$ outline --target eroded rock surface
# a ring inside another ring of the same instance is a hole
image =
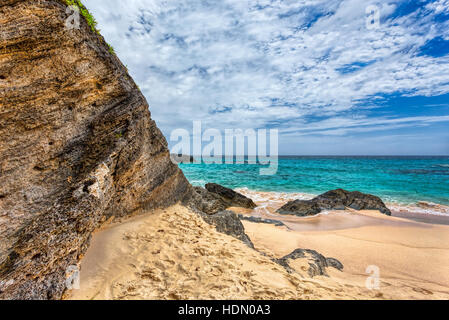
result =
[[[340,271],[342,271],[344,267],[341,262],[334,258],[326,258],[321,254],[314,250],[306,249],[297,249],[280,259],[277,259],[276,262],[283,266],[289,272],[294,272],[296,269],[292,268],[290,262],[297,259],[307,259],[308,265],[307,271],[310,277],[318,276],[319,275],[324,276],[328,276],[326,270],[328,267],[332,267]]]
[[[311,200],[296,200],[289,202],[276,211],[281,214],[293,214],[299,216],[308,216],[315,215],[321,212],[321,208],[318,205],[318,204]]]
[[[103,38],[92,31],[82,17],[80,30],[65,28],[66,6],[63,1],[49,0],[34,1],[16,0],[1,0],[0,8],[0,168],[0,299],[59,299],[65,289],[66,270],[72,265],[76,265],[88,246],[92,231],[110,217],[134,214],[156,207],[168,206],[184,198],[190,191],[190,185],[176,165],[171,162],[165,139],[150,116],[147,102],[117,57],[111,53]]]
[[[252,200],[245,196],[233,190],[214,183],[208,183],[205,187],[208,191],[214,194],[218,195],[226,202],[231,206],[241,207],[246,208],[253,209],[257,207],[257,206]]]
[[[258,217],[242,215],[243,214],[240,214],[238,215],[240,220],[244,220],[255,223],[270,224],[274,225],[275,226],[286,226],[283,222],[279,220],[267,219]]]
[[[238,215],[232,211],[225,210],[212,215],[204,214],[202,215],[204,220],[208,223],[215,226],[217,231],[223,233],[230,235],[242,241],[250,247],[254,249],[254,246],[250,239],[245,232],[244,227],[240,220]]]
[[[223,201],[223,199],[217,195],[212,193],[201,187],[193,187],[193,191],[189,199],[188,203],[191,208],[204,213],[209,214],[214,214],[220,211],[226,210],[229,206],[228,202]]]
[[[201,187],[193,187],[193,191],[191,196],[189,199],[189,206],[207,214],[214,214],[232,207],[255,208],[256,206],[252,200],[232,190],[216,184],[207,184],[206,189]]]
[[[386,215],[391,215],[391,211],[386,206],[380,198],[376,196],[362,193],[357,191],[351,192],[341,189],[338,189],[329,191],[311,200],[299,200],[291,201],[276,211],[281,214],[291,214],[301,216],[308,216],[317,214],[324,210],[343,210],[347,208],[351,208],[355,210],[377,210]]]

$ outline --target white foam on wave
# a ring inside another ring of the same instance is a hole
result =
[[[191,180],[190,183],[194,186],[201,186],[203,187],[207,182],[204,180]]]
[[[409,213],[426,214],[445,216],[449,216],[449,206],[447,206],[435,203],[423,201],[419,201],[418,203],[412,204],[388,203],[387,202],[387,207],[392,211]]]
[[[308,200],[313,199],[316,195],[304,193],[297,193],[281,192],[261,191],[251,190],[245,187],[243,188],[238,188],[234,190],[244,195],[249,197],[251,196],[254,201],[266,201],[270,200],[275,201],[286,200],[290,201],[299,199],[300,200]]]
[[[313,199],[315,195],[303,193],[274,192],[270,192],[251,190],[245,187],[246,188],[238,188],[234,190],[246,196],[254,201],[258,206],[253,212],[254,216],[277,217],[279,216],[274,212],[287,203],[291,201],[299,199],[302,200],[308,200]]]
[[[308,200],[313,199],[316,195],[304,193],[274,192],[258,191],[249,189],[245,187],[246,188],[237,188],[236,191],[248,197],[258,204],[258,206],[255,210],[255,215],[260,215],[277,216],[273,213],[288,202],[296,200]],[[422,214],[444,215],[449,215],[449,206],[424,201],[420,201],[414,204],[406,204],[395,202],[390,198],[386,204],[391,211]],[[324,211],[319,214],[328,214],[328,212]]]

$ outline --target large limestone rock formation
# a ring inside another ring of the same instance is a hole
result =
[[[67,269],[78,262],[88,246],[92,231],[108,218],[133,214],[155,207],[167,206],[178,201],[191,191],[190,186],[177,166],[171,162],[165,139],[150,116],[146,100],[128,74],[126,69],[108,47],[103,38],[94,32],[85,20],[81,18],[81,29],[65,29],[66,3],[55,0],[0,0],[0,264],[0,299],[58,299],[63,294]]]

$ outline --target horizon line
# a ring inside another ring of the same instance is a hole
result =
[[[414,154],[406,155],[396,155],[392,154],[390,155],[386,154],[372,155],[358,155],[350,154],[346,155],[330,154],[299,154],[295,155],[289,154],[283,155],[277,155],[277,157],[449,157],[449,154],[443,155],[439,154],[431,155],[418,155]],[[215,157],[210,155],[206,156],[199,155],[181,154],[169,153],[177,156],[210,157]],[[222,155],[222,157],[248,157],[248,155]],[[250,156],[253,157],[271,157],[270,155],[266,155],[262,156],[256,155],[258,156]]]

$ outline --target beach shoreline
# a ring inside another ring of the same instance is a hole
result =
[[[108,299],[131,300],[153,299],[174,300],[183,299],[208,300],[212,299],[239,300],[294,300],[327,299],[379,299],[378,293],[363,289],[350,290],[343,285],[333,282],[328,283],[329,278],[311,278],[301,272],[288,273],[283,266],[231,236],[218,232],[198,215],[184,206],[176,205],[163,210],[157,210],[107,226],[94,234],[91,245],[81,263],[80,288],[66,292],[65,299],[74,300],[99,300]]]
[[[351,210],[331,211],[308,217],[285,216],[274,213],[279,203],[275,202],[268,206],[259,197],[257,202],[260,206],[255,209],[229,208],[235,212],[248,217],[269,218],[283,223],[278,225],[241,220],[256,250],[251,249],[235,238],[219,233],[189,209],[179,205],[140,216],[107,226],[94,235],[92,244],[81,264],[81,290],[75,290],[66,295],[68,299],[285,299],[449,299],[449,276],[446,271],[449,261],[449,226],[444,223],[420,222],[410,218],[384,215],[377,211],[359,211]],[[307,261],[299,259],[291,262],[292,274],[273,262],[297,249],[312,249],[325,256],[337,259],[344,265],[343,271],[327,267],[328,276],[316,276],[312,278],[307,274]],[[367,288],[368,270],[379,270],[379,288]],[[426,215],[432,219],[442,219],[435,215]]]
[[[320,278],[326,283],[338,283],[344,286],[362,291],[367,288],[367,281],[372,275],[372,270],[378,270],[379,287],[368,291],[376,292],[383,299],[449,299],[449,278],[446,271],[449,260],[449,249],[447,245],[449,228],[445,226],[430,227],[426,226],[405,227],[391,226],[368,226],[336,230],[304,231],[298,231],[266,224],[260,224],[244,221],[246,231],[258,250],[275,257],[283,256],[295,247],[300,247],[315,250],[326,256],[338,259],[344,266],[343,272],[330,270],[328,279]],[[421,237],[416,237],[417,232],[421,233]],[[327,219],[323,215],[317,219]]]
[[[445,225],[449,225],[449,216],[438,215],[434,214],[426,214],[424,213],[410,212],[392,211],[392,216],[407,219],[418,222],[429,224]]]
[[[391,210],[393,216],[399,217],[425,223],[449,225],[449,206],[443,204],[439,204],[426,201],[418,201],[414,203],[386,202],[386,206]],[[254,213],[256,216],[264,213],[271,215],[279,208],[287,202],[299,199],[302,200],[309,200],[319,195],[299,192],[278,192],[254,190],[247,188],[237,188],[236,191],[252,199],[257,203],[259,207]]]
[[[391,217],[376,211],[351,209],[324,211],[314,216],[300,217],[292,215],[281,215],[275,211],[289,201],[297,199],[312,199],[312,194],[264,192],[241,188],[235,190],[255,201],[256,209],[233,207],[228,209],[240,215],[245,231],[256,250],[251,249],[235,238],[219,233],[188,208],[179,205],[149,213],[105,227],[94,235],[92,244],[81,264],[82,290],[71,292],[66,298],[73,299],[212,299],[218,298],[237,299],[449,299],[449,276],[446,271],[449,261],[449,216],[409,211],[412,206],[400,207],[394,204]],[[275,262],[298,249],[313,250],[326,257],[337,259],[345,266],[342,271],[332,268],[326,268],[327,275],[310,276],[307,271],[310,260],[299,259],[289,262],[294,276]],[[371,288],[366,284],[372,270],[378,270],[379,287]],[[433,209],[446,210],[444,206],[421,202],[419,208],[423,210]],[[248,270],[255,270],[255,278],[249,277]]]

